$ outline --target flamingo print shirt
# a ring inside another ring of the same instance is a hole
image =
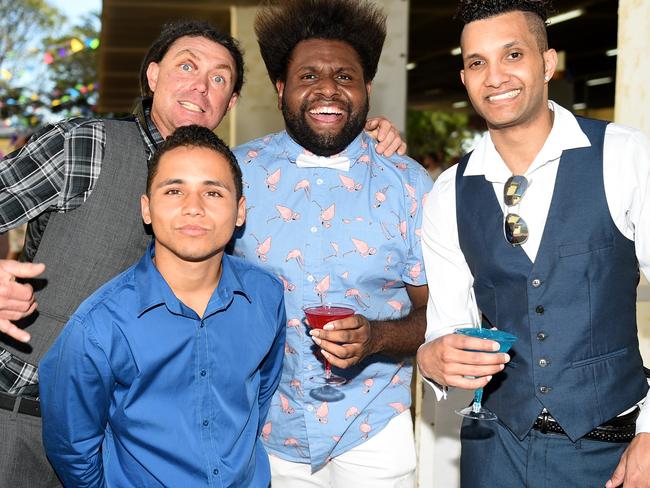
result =
[[[283,131],[252,141],[235,149],[243,174],[248,213],[245,226],[235,236],[234,253],[262,266],[276,275],[284,283],[287,318],[287,328],[284,365],[280,385],[274,396],[262,436],[268,451],[286,460],[310,464],[315,471],[332,458],[360,444],[378,432],[395,416],[409,408],[412,361],[400,360],[381,355],[372,355],[353,367],[343,370],[332,367],[333,373],[349,380],[341,389],[346,398],[336,402],[321,402],[310,397],[310,390],[322,386],[324,366],[309,335],[302,307],[308,303],[327,301],[348,304],[369,320],[397,319],[408,314],[411,306],[404,284],[426,285],[420,241],[423,200],[433,184],[427,172],[414,160],[396,155],[388,158],[378,155],[369,136],[363,132],[339,155],[350,158],[349,171],[320,167],[297,167],[296,160],[300,154],[310,154]]]

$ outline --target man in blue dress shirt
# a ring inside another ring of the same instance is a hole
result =
[[[281,373],[286,321],[281,281],[253,265],[223,253],[235,228],[245,221],[245,200],[242,193],[241,173],[233,154],[209,129],[191,125],[178,129],[164,142],[149,168],[146,195],[141,196],[142,218],[151,227],[156,238],[140,261],[102,287],[81,305],[39,366],[44,444],[49,458],[66,487],[118,486],[160,486],[267,487],[270,480],[268,459],[259,437]]]
[[[270,77],[276,87],[287,130],[261,138],[235,149],[242,168],[249,211],[247,225],[235,240],[235,253],[268,268],[284,282],[287,311],[287,344],[282,378],[262,433],[270,455],[274,488],[299,486],[372,487],[414,486],[415,454],[410,410],[411,358],[424,338],[427,286],[422,264],[419,233],[422,201],[432,182],[423,167],[407,157],[383,157],[363,130],[369,95],[385,36],[385,16],[370,3],[344,0],[284,1],[280,7],[262,10],[256,21],[257,36]],[[345,303],[358,311],[354,317],[329,323],[326,330],[309,332],[304,323],[303,305],[322,301]],[[317,394],[324,372],[321,353],[333,364],[335,374],[348,380],[331,399]]]

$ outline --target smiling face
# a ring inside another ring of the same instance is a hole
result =
[[[553,75],[557,61],[557,53],[551,49],[541,52],[536,36],[531,29],[527,15],[520,11],[516,11],[468,23],[462,32],[461,43],[464,68],[461,72],[461,79],[467,90],[470,99],[476,111],[485,119],[490,130],[495,130],[528,126],[549,116],[547,82]]]
[[[356,51],[345,42],[317,39],[310,39],[298,43],[293,51],[287,67],[286,81],[277,81],[279,106],[282,110],[288,133],[302,146],[317,155],[328,156],[338,153],[345,149],[363,129],[368,111],[368,100],[371,84],[364,81],[363,69]]]
[[[165,138],[180,126],[195,124],[212,129],[216,128],[226,113],[236,102],[238,95],[233,92],[236,69],[234,60],[228,50],[223,46],[204,37],[181,37],[172,44],[160,63],[150,62],[147,71],[148,84],[153,92],[152,119],[161,134]]]
[[[245,218],[245,197],[238,198],[232,171],[226,158],[212,149],[182,146],[170,150],[160,157],[157,170],[151,182],[150,195],[142,195],[141,202],[143,221],[152,226],[156,241],[156,262],[161,259],[177,261],[202,262],[223,254],[224,248],[231,239],[235,226],[243,225]]]

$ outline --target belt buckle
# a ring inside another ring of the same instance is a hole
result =
[[[541,422],[540,429],[539,429],[542,434],[547,434],[548,432],[549,418],[550,416],[548,412],[543,412],[541,415]]]

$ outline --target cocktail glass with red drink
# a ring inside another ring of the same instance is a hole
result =
[[[353,316],[355,314],[355,310],[347,305],[334,303],[323,303],[306,305],[303,310],[307,319],[308,325],[312,328],[322,329],[327,323]],[[318,400],[331,402],[340,400],[345,397],[344,393],[335,387],[339,386],[346,383],[347,379],[332,374],[331,369],[331,365],[328,360],[324,358],[325,369],[324,386],[310,390],[310,396]]]

